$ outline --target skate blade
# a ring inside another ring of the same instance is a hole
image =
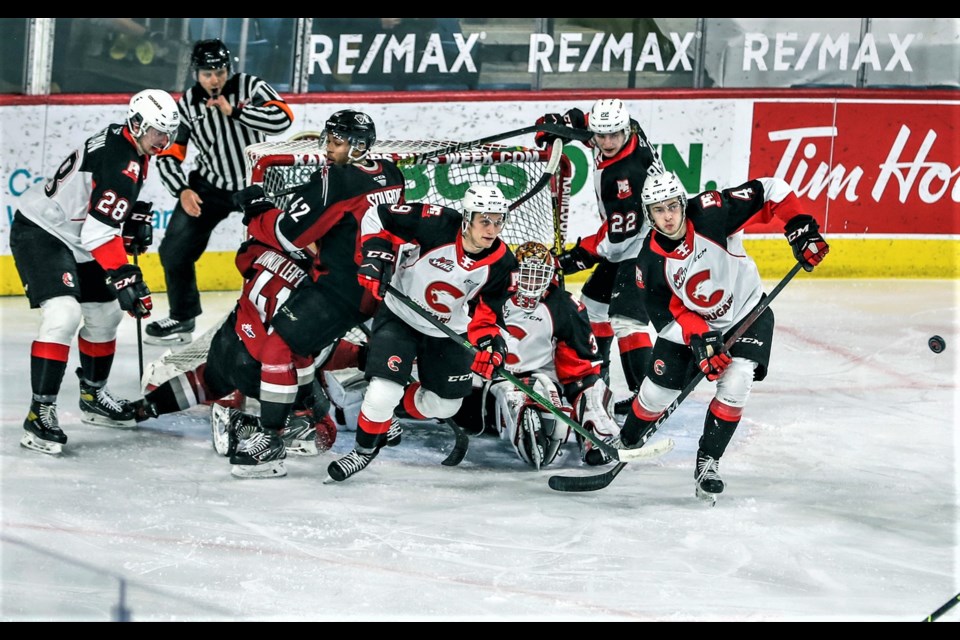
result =
[[[19,444],[27,449],[50,455],[60,455],[62,452],[62,444],[60,443],[49,441],[36,437],[29,433],[24,433]]]
[[[340,481],[328,475],[322,482],[322,484],[328,485],[333,484],[339,484],[343,481]]]
[[[95,413],[82,412],[81,422],[88,425],[122,429],[130,429],[137,428],[137,424],[136,420],[132,418],[127,421],[117,421]]]
[[[287,471],[282,460],[277,460],[257,465],[232,465],[231,471],[231,475],[238,478],[249,479],[276,478],[287,476]]]
[[[192,333],[179,333],[163,337],[148,336],[148,334],[144,334],[142,339],[145,344],[156,346],[164,346],[168,347],[188,344],[192,342]]]
[[[704,491],[698,486],[696,488],[696,497],[703,503],[707,506],[713,507],[716,506],[717,500],[717,494],[711,493]]]

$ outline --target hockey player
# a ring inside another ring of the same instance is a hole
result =
[[[330,480],[343,481],[366,467],[379,451],[401,400],[406,413],[416,419],[453,417],[471,391],[471,371],[488,380],[506,356],[506,344],[501,334],[504,302],[510,293],[517,263],[514,255],[498,237],[507,221],[509,205],[497,187],[472,185],[464,195],[461,214],[453,209],[430,204],[382,205],[369,211],[362,220],[361,265],[356,276],[360,284],[384,302],[374,321],[364,372],[369,384],[361,406],[354,450],[327,466]],[[477,348],[474,356],[406,305],[383,292],[389,282],[453,330],[466,336]],[[420,361],[418,382],[408,383],[415,359]],[[397,249],[403,244],[404,252],[397,260]]]
[[[182,372],[156,386],[135,404],[138,421],[184,410],[201,403],[224,398],[236,390],[247,396],[260,399],[262,395],[260,358],[277,308],[294,290],[308,279],[309,264],[299,264],[287,254],[252,239],[242,244],[236,256],[236,266],[244,278],[243,290],[232,312],[213,337],[206,360],[193,370]],[[257,418],[218,405],[214,406],[212,422],[214,444],[219,454],[230,456],[232,475],[243,478],[283,477],[286,473],[284,461],[288,443],[297,454],[314,455],[331,447],[336,437],[336,427],[327,415],[328,404],[322,390],[314,386],[315,369],[313,358],[293,356],[296,380],[294,390],[297,410],[286,424],[282,439],[265,436]]]
[[[294,194],[286,210],[281,210],[268,200],[259,186],[248,187],[237,194],[237,201],[243,208],[250,235],[271,247],[312,263],[310,276],[278,309],[258,356],[262,364],[260,390],[261,419],[267,452],[280,449],[280,431],[286,423],[297,391],[296,358],[315,356],[341,338],[351,329],[373,316],[379,303],[357,282],[361,218],[368,209],[378,204],[403,202],[404,176],[393,162],[368,158],[376,139],[375,123],[367,114],[349,109],[335,112],[327,121],[319,144],[326,152],[328,163],[313,174],[310,181]]]
[[[594,181],[601,225],[593,235],[579,239],[574,247],[558,256],[564,274],[573,274],[597,265],[582,287],[580,298],[587,308],[603,361],[602,370],[605,381],[609,383],[609,366],[612,343],[616,337],[625,378],[632,397],[639,388],[651,352],[653,335],[642,299],[642,294],[634,285],[634,261],[649,227],[643,214],[639,196],[650,169],[662,171],[659,158],[638,123],[631,118],[623,102],[617,99],[602,99],[595,102],[589,114],[575,108],[563,114],[548,114],[537,121],[561,124],[594,132],[594,137],[586,144],[595,151]],[[542,131],[536,135],[537,144],[551,144],[555,136]],[[616,413],[627,414],[630,403],[629,399],[616,403]]]
[[[672,172],[648,177],[642,192],[643,206],[654,230],[645,241],[638,259],[637,286],[646,290],[647,309],[659,333],[652,358],[658,365],[650,368],[620,434],[621,445],[628,448],[639,443],[666,408],[680,395],[691,359],[717,387],[706,414],[694,471],[697,497],[713,502],[725,487],[717,466],[739,423],[754,381],[762,381],[767,373],[774,328],[774,312],[768,307],[728,351],[723,348],[723,335],[733,330],[765,295],[755,261],[743,251],[741,229],[750,222],[769,222],[775,216],[786,222],[785,233],[797,260],[810,272],[830,251],[814,218],[804,212],[804,208],[787,183],[778,178],[759,178],[730,189],[704,192],[688,200],[679,179]]]
[[[507,351],[506,368],[578,422],[602,439],[612,439],[621,430],[610,414],[612,395],[600,375],[600,360],[596,340],[592,332],[585,307],[569,293],[560,288],[555,273],[554,259],[545,245],[529,241],[516,250],[519,272],[516,291],[504,304]],[[487,428],[512,444],[521,460],[538,469],[551,464],[570,435],[570,428],[505,379],[495,379],[476,389],[454,418],[460,425],[478,433]],[[577,433],[583,461],[592,466],[610,461]]]
[[[152,205],[137,200],[147,174],[149,159],[170,146],[180,122],[176,104],[169,94],[160,90],[144,90],[130,100],[125,124],[112,124],[86,140],[83,146],[70,154],[45,184],[31,188],[21,196],[11,227],[10,244],[15,263],[31,307],[41,309],[40,329],[31,349],[32,402],[25,422],[22,446],[45,453],[59,454],[68,438],[58,424],[56,405],[72,342],[78,330],[80,402],[84,423],[111,426],[135,426],[134,414],[128,403],[113,396],[105,387],[115,355],[117,329],[124,311],[137,318],[149,317],[152,306],[151,293],[137,265],[128,263],[123,236],[127,237],[130,252],[141,252],[152,239]]]
[[[147,324],[145,342],[166,345],[190,342],[196,319],[202,312],[195,265],[207,247],[214,229],[238,208],[231,197],[246,185],[245,147],[289,130],[293,121],[292,110],[275,90],[261,78],[245,73],[231,73],[231,54],[221,40],[211,39],[195,42],[190,59],[190,71],[195,82],[181,97],[178,104],[183,124],[173,145],[157,161],[160,176],[166,190],[177,200],[159,251],[167,287],[169,316]],[[196,155],[196,168],[187,175],[184,166],[190,146]]]

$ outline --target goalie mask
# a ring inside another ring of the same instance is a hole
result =
[[[129,102],[126,122],[131,133],[138,141],[151,129],[167,136],[167,141],[163,149],[169,148],[176,136],[180,121],[180,115],[176,102],[166,91],[154,89],[148,89],[135,94]]]
[[[537,242],[528,242],[523,244],[517,249],[515,254],[519,263],[518,281],[515,302],[525,312],[530,313],[536,308],[553,279],[555,272],[555,263],[552,255],[547,247]]]
[[[322,150],[327,148],[327,136],[332,136],[338,139],[348,142],[350,146],[348,154],[349,162],[360,162],[365,158],[377,140],[375,124],[371,117],[365,113],[349,109],[335,112],[326,122],[320,144]]]
[[[491,213],[503,215],[499,227],[504,227],[507,222],[509,211],[509,204],[497,187],[482,185],[469,187],[462,200],[463,217],[462,222],[462,232],[467,233],[468,228],[473,219],[474,214],[478,213],[482,215]]]

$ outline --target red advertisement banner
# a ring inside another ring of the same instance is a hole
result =
[[[930,104],[859,102],[759,102],[755,103],[749,176],[777,176],[786,180],[809,206],[827,234],[960,234],[960,104]],[[748,229],[752,232],[771,232],[777,227],[756,225]]]

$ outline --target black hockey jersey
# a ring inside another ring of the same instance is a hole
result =
[[[621,262],[636,256],[650,228],[641,203],[641,192],[650,167],[660,163],[642,129],[635,125],[633,134],[616,156],[609,159],[597,154],[594,170],[594,183],[602,225],[596,233],[582,240],[581,246],[591,253],[613,262]]]
[[[507,245],[498,238],[490,248],[475,254],[465,252],[462,237],[462,215],[455,210],[437,205],[415,203],[402,205],[383,205],[371,210],[364,216],[362,224],[362,242],[384,238],[400,249],[393,285],[457,333],[465,334],[474,345],[480,338],[499,333],[504,326],[503,313],[504,302],[515,289],[517,260]],[[383,302],[398,316],[423,334],[444,338],[443,333],[405,305],[387,294]]]
[[[121,225],[136,202],[147,174],[149,156],[141,154],[127,127],[121,124],[113,124],[87,139],[83,146],[70,154],[43,186],[34,185],[20,197],[18,208],[24,216],[59,239],[71,249],[78,264],[97,259],[105,269],[114,269],[127,262],[119,232]],[[120,244],[101,250],[112,242]]]
[[[507,370],[519,375],[537,372],[543,373],[566,388],[578,382],[584,382],[591,376],[599,376],[601,360],[596,339],[592,331],[585,306],[566,291],[552,285],[536,307],[529,312],[517,305],[513,296],[506,301],[503,312],[506,325],[506,340],[509,351],[506,361]],[[596,379],[590,379],[586,387]]]
[[[359,246],[360,221],[367,210],[378,205],[402,203],[405,178],[393,162],[378,160],[367,166],[356,164],[324,166],[313,174],[310,181],[295,193],[286,210],[273,209],[257,217],[248,226],[249,233],[262,242],[292,254],[309,254],[315,262],[314,278],[333,273],[354,278],[360,261]]]
[[[644,242],[637,264],[637,285],[646,290],[647,311],[661,338],[682,344],[690,344],[690,336],[713,330],[725,332],[749,314],[763,294],[762,283],[756,264],[742,248],[742,230],[749,222],[769,222],[775,215],[785,221],[804,213],[801,203],[785,181],[778,178],[759,178],[721,192],[707,191],[689,199],[686,211],[686,233],[681,239],[671,240],[654,229]]]

